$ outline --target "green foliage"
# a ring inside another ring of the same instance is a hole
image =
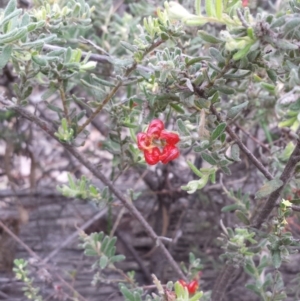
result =
[[[43,301],[43,299],[39,293],[40,289],[33,286],[33,279],[29,277],[30,272],[29,271],[28,266],[28,262],[23,259],[15,259],[14,262],[15,267],[14,265],[13,271],[15,275],[16,278],[24,283],[23,292],[24,290],[24,295],[30,300],[39,301]]]
[[[125,260],[125,256],[121,254],[116,255],[116,237],[111,237],[107,236],[102,232],[98,233],[94,233],[87,235],[83,232],[80,233],[80,238],[82,242],[79,246],[83,249],[86,256],[96,257],[96,260],[92,266],[93,270],[100,270],[100,272],[94,275],[93,283],[94,285],[101,280],[100,274],[102,270],[107,269],[115,269],[115,263]]]
[[[72,176],[68,173],[68,185],[65,184],[61,186],[57,186],[57,190],[63,195],[67,197],[76,198],[93,201],[99,205],[104,205],[107,201],[109,198],[108,190],[106,186],[102,191],[99,191],[94,185],[90,184],[86,177],[82,176],[80,180],[74,180]]]
[[[46,104],[45,116],[50,113],[55,137],[67,147],[83,146],[89,134],[89,126],[93,122],[98,126],[102,116],[108,133],[98,147],[111,154],[111,170],[106,172],[114,182],[125,169],[138,168],[143,156],[136,145],[136,135],[145,129],[151,120],[159,117],[169,126],[176,129],[180,136],[179,148],[184,156],[188,153],[203,160],[205,167],[197,167],[187,159],[188,168],[198,177],[180,188],[191,194],[219,180],[219,174],[231,176],[230,165],[245,159],[242,132],[251,138],[252,129],[261,129],[267,142],[257,142],[266,149],[264,154],[259,147],[263,169],[267,165],[275,179],[268,181],[259,179],[264,185],[252,195],[264,202],[274,191],[279,190],[291,180],[291,187],[299,185],[299,180],[291,175],[285,182],[280,175],[296,146],[292,139],[276,143],[271,127],[289,128],[294,138],[298,138],[300,101],[299,0],[293,0],[272,14],[243,6],[240,0],[195,0],[192,9],[189,3],[165,2],[164,8],[149,1],[124,2],[125,8],[122,14],[118,12],[114,1],[79,0],[65,1],[34,1],[35,7],[26,11],[17,8],[17,1],[11,0],[0,15],[0,69],[9,67],[18,79],[12,85],[13,103],[19,106],[32,105],[32,96],[34,89],[43,91],[41,98],[34,105]],[[265,273],[271,265],[277,270],[290,255],[291,248],[299,244],[289,232],[283,230],[293,202],[282,201],[269,229],[254,230],[251,226],[255,215],[249,193],[227,189],[220,180],[220,186],[232,202],[222,208],[224,215],[234,212],[239,225],[234,229],[224,227],[221,239],[224,260],[236,266],[243,266],[254,282],[248,283],[247,288],[253,291],[264,300],[285,300],[285,289],[280,272]],[[94,278],[94,283],[105,280],[100,272],[104,269],[116,269],[115,263],[124,259],[123,255],[116,255],[116,239],[100,232],[82,236],[85,255],[97,258],[93,268],[100,271]],[[64,196],[95,201],[102,205],[113,198],[105,187],[101,192],[84,175],[77,181],[68,174],[68,184],[57,188]],[[128,283],[119,287],[126,300],[166,300],[160,284],[155,280],[159,294],[144,297],[142,289],[137,288],[132,275],[124,278]],[[25,261],[16,261],[15,274],[27,285],[26,296],[41,300],[28,275]],[[167,288],[173,300],[195,301],[208,295],[199,292],[192,296],[176,282]],[[194,277],[202,267],[199,260],[190,254],[190,266],[183,268],[188,277]],[[0,122],[7,124],[17,116],[11,110],[0,113]],[[141,192],[129,187],[128,194],[134,201]],[[12,136],[11,130],[1,132],[1,139]]]

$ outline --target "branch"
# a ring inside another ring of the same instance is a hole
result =
[[[8,109],[13,110],[17,112],[23,117],[34,123],[42,129],[54,139],[57,141],[72,155],[109,189],[122,203],[128,210],[142,225],[147,233],[159,246],[166,259],[180,278],[186,279],[183,273],[174,259],[152,228],[141,214],[134,205],[125,198],[123,193],[117,189],[113,183],[99,170],[99,168],[89,161],[77,151],[74,147],[69,144],[62,142],[54,136],[54,129],[43,120],[36,116],[30,113],[23,108],[14,104],[10,101],[0,98],[0,102],[4,104]]]
[[[256,214],[252,216],[251,222],[251,226],[258,229],[261,227],[262,223],[266,221],[268,217],[276,206],[276,203],[282,191],[293,175],[296,166],[299,161],[300,163],[300,141],[298,138],[296,146],[287,163],[279,179],[283,182],[282,186],[272,193],[271,193],[265,203],[260,204]],[[227,287],[231,279],[231,276],[234,270],[233,265],[226,265],[222,270],[219,275],[214,286],[212,296],[212,301],[221,301],[223,297]],[[292,209],[296,211],[298,208],[300,212],[299,206],[292,205]]]
[[[101,104],[97,107],[95,111],[91,113],[91,114],[85,122],[80,126],[79,127],[76,134],[80,134],[86,127],[86,126],[90,124],[93,119],[98,115],[103,108],[112,98],[123,84],[123,80],[119,80],[116,85],[112,88],[108,95],[105,97]],[[163,40],[158,40],[152,44],[145,50],[141,59],[142,59],[149,53],[153,51],[153,50],[164,42]],[[124,76],[125,78],[129,76],[137,67],[137,62],[135,61],[132,65],[132,66],[127,69]]]
[[[267,200],[264,204],[260,206],[258,210],[258,214],[252,217],[251,223],[252,227],[256,228],[260,228],[263,222],[267,220],[268,217],[274,208],[275,208],[277,199],[279,198],[282,191],[285,186],[289,181],[293,175],[294,173],[295,168],[298,162],[300,162],[300,141],[298,138],[295,148],[288,161],[279,179],[283,182],[282,186],[275,191],[271,193]]]
[[[40,263],[43,260],[26,244],[15,234],[0,220],[0,227],[11,236],[11,238],[21,245],[28,253]],[[87,301],[78,291],[74,289],[72,285],[71,285],[66,281],[57,273],[55,272],[54,268],[48,265],[46,265],[40,264],[42,265],[48,270],[52,270],[53,275],[57,277],[61,283],[62,283],[73,292],[74,295],[78,296],[78,298],[82,301]]]
[[[256,159],[256,158],[246,146],[240,139],[233,131],[229,125],[226,126],[226,131],[229,135],[238,145],[242,151],[246,154],[249,159],[261,172],[268,180],[272,180],[274,178],[273,177],[267,169],[263,166],[261,162]],[[213,114],[217,117],[218,121],[222,122],[222,119],[220,115],[217,111],[215,107],[212,104],[210,108],[210,109]]]
[[[96,61],[100,63],[107,63],[112,64],[114,58],[108,55],[101,55],[93,53],[86,52],[82,52],[82,58],[84,58],[88,56],[90,61]],[[44,44],[43,49],[47,51],[51,51],[56,50],[67,49],[64,47],[62,47],[54,45]],[[137,68],[138,70],[142,70],[148,72],[153,71],[151,68],[143,66],[144,65],[137,64]]]

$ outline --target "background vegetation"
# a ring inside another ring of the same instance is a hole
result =
[[[95,1],[71,0],[20,2],[10,0],[0,14],[1,109],[0,114],[0,184],[1,190],[0,241],[1,299],[6,300],[36,300],[163,300],[167,301],[226,300],[296,300],[299,296],[299,198],[299,165],[300,160],[299,119],[300,0],[270,2],[230,0],[216,0],[171,2],[149,1]],[[150,140],[142,147],[140,137]]]

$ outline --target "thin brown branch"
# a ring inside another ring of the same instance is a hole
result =
[[[300,212],[300,206],[292,205],[291,208],[293,211]]]
[[[232,278],[235,268],[232,266],[234,265],[226,264],[225,265],[222,270],[217,279],[214,287],[212,293],[211,297],[211,301],[221,301],[223,298],[226,291],[226,289]]]
[[[47,257],[43,259],[42,263],[45,264],[48,262],[55,256],[59,253],[59,251],[65,247],[70,243],[77,238],[80,232],[80,231],[84,231],[86,229],[96,221],[103,217],[106,214],[107,210],[105,209],[100,211],[96,214],[96,215],[91,218],[90,218],[72,234],[66,239],[64,240],[62,244],[61,244],[50,253]]]
[[[256,158],[252,153],[240,139],[233,131],[229,125],[226,126],[226,131],[229,135],[238,145],[242,151],[246,154],[249,159],[268,180],[272,180],[274,178],[273,177],[269,171],[265,168],[261,162],[256,159]],[[220,122],[223,121],[220,115],[217,111],[215,107],[212,105],[210,108],[211,112],[215,115]]]
[[[43,260],[26,244],[15,234],[0,220],[0,227],[6,232],[19,244],[34,258],[40,263]],[[66,281],[55,271],[54,270],[51,266],[47,265],[43,265],[47,270],[51,270],[54,276],[69,289],[74,294],[81,300],[83,301],[87,301],[85,298]]]
[[[95,111],[93,111],[83,124],[79,127],[77,131],[77,135],[81,133],[102,110],[104,107],[112,98],[123,84],[123,80],[119,80],[117,84],[113,87],[109,93],[104,99],[101,104],[97,107]],[[149,53],[164,42],[163,40],[158,40],[151,45],[144,51],[142,59]],[[131,67],[129,67],[126,71],[123,78],[127,78],[137,67],[137,62],[134,62]]]
[[[34,123],[42,129],[54,139],[57,141],[72,155],[109,189],[121,202],[128,210],[142,225],[147,233],[159,246],[163,254],[176,273],[180,278],[185,279],[185,276],[174,259],[152,228],[141,214],[137,209],[131,202],[127,200],[123,193],[117,189],[113,183],[99,170],[99,168],[89,161],[76,150],[72,145],[61,142],[58,138],[55,137],[53,128],[49,125],[43,120],[36,116],[30,113],[22,107],[18,106],[7,100],[0,98],[0,102],[4,104],[8,109],[13,110],[17,112],[23,117]]]
[[[271,193],[265,203],[258,208],[257,213],[256,215],[252,217],[251,224],[254,228],[260,228],[263,222],[265,222],[272,211],[275,207],[276,206],[276,202],[280,196],[280,195],[282,191],[285,186],[289,181],[294,174],[294,171],[296,166],[299,161],[300,163],[300,140],[297,140],[297,143],[294,150],[289,159],[279,179],[283,182],[282,186],[275,191]]]
[[[270,195],[267,200],[263,204],[259,204],[259,208],[255,209],[256,214],[252,216],[251,222],[251,226],[255,228],[259,229],[264,222],[266,221],[273,210],[276,206],[276,203],[282,191],[293,175],[297,163],[300,162],[300,140],[297,140],[297,144],[286,165],[279,179],[283,182],[282,186],[272,193]],[[215,283],[213,290],[212,297],[211,301],[221,301],[226,291],[226,289],[231,279],[231,275],[235,268],[231,265],[226,265],[222,270],[219,275]],[[297,211],[298,208],[300,212],[300,207],[293,205],[292,208],[293,210]]]

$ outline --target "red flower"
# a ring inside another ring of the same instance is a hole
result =
[[[138,148],[144,152],[145,161],[151,165],[157,164],[160,160],[164,164],[166,164],[172,160],[176,159],[180,154],[179,149],[175,146],[180,140],[178,134],[168,131],[164,129],[164,123],[158,119],[154,119],[150,123],[146,133],[138,133],[137,140]],[[159,147],[163,148],[161,153]]]
[[[194,293],[198,290],[199,284],[198,286],[198,281],[196,280],[191,281],[190,283],[186,283],[185,281],[180,279],[178,282],[184,287],[186,287],[190,295],[191,294],[196,294]]]

